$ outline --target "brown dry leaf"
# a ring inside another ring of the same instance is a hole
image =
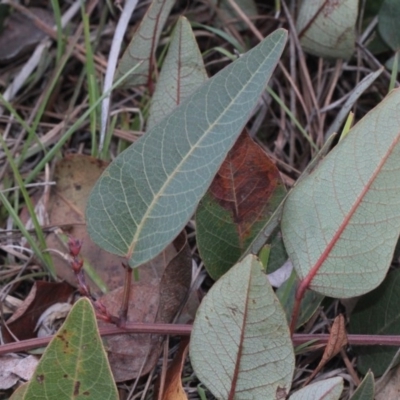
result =
[[[162,396],[162,400],[187,400],[188,398],[183,388],[182,383],[181,377],[185,361],[188,352],[189,338],[185,337],[181,339],[178,351],[175,356],[174,359],[168,369],[165,380],[165,386],[164,391]]]
[[[172,321],[186,295],[191,283],[191,255],[185,234],[181,233],[174,242],[177,254],[167,265],[160,281],[147,283],[141,280],[132,284],[130,295],[127,322],[160,323],[168,323]],[[103,338],[108,355],[110,363],[116,382],[126,381],[148,373],[157,363],[162,343],[164,337],[157,335],[131,334],[127,335],[117,335]],[[101,301],[106,307],[109,313],[113,315],[118,315],[122,303],[123,287],[102,297]],[[99,321],[99,326],[105,326],[105,322]]]
[[[105,162],[83,155],[68,155],[56,165],[54,179],[57,185],[52,190],[49,205],[49,214],[50,224],[63,227],[63,233],[70,235],[75,238],[83,241],[80,256],[84,259],[87,283],[94,294],[100,295],[104,293],[90,277],[90,268],[106,289],[113,290],[123,286],[125,273],[122,264],[126,259],[106,252],[92,242],[86,230],[85,211],[87,199],[95,183],[107,165]],[[62,253],[61,255],[51,251],[57,275],[71,284],[76,286],[76,278],[71,268],[69,260],[64,257],[68,255],[68,248],[66,244],[66,238],[59,234],[53,233],[47,237],[47,247]],[[173,247],[167,249],[165,253],[139,268],[141,281],[149,282],[154,281],[158,283],[165,265],[166,259],[171,259],[176,253]]]
[[[342,314],[339,314],[335,319],[332,325],[329,340],[326,346],[322,357],[320,362],[316,368],[304,384],[305,387],[317,374],[331,358],[338,354],[343,347],[348,344],[347,334],[345,328],[345,320]]]
[[[20,340],[30,339],[36,337],[35,330],[36,325],[40,317],[45,310],[56,303],[62,302],[60,303],[66,302],[74,291],[74,288],[65,282],[59,283],[46,282],[42,281],[37,281],[33,286],[30,293],[21,305],[7,322],[8,329]],[[8,330],[3,325],[1,330],[5,343],[14,341]]]
[[[46,34],[36,26],[34,22],[26,16],[20,13],[16,12],[11,15],[5,25],[5,29],[0,36],[0,62],[9,62],[28,52],[46,36]],[[45,23],[51,26],[54,24],[54,19],[53,14],[42,8],[31,7],[29,10],[37,17]]]

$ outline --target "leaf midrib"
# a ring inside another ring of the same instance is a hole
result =
[[[328,258],[336,244],[341,238],[343,232],[351,223],[351,219],[358,209],[365,197],[369,192],[371,187],[379,175],[382,169],[398,144],[400,139],[400,132],[398,132],[374,171],[358,197],[345,217],[339,227],[321,255],[310,271],[304,279],[304,285],[307,281],[308,286],[312,285],[313,280],[324,263]]]

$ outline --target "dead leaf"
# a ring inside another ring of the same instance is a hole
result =
[[[174,242],[177,253],[166,265],[164,272],[159,282],[145,282],[141,281],[132,283],[130,295],[127,322],[145,322],[149,323],[160,322],[167,323],[171,322],[183,301],[190,286],[191,280],[191,254],[185,236],[182,232]],[[104,340],[110,363],[116,382],[126,381],[146,374],[154,367],[157,362],[163,340],[162,336],[156,335],[130,334],[128,335],[116,335],[104,338]],[[101,301],[106,307],[109,313],[117,316],[120,310],[123,293],[122,287],[102,297]],[[99,321],[99,326],[106,326],[105,322]]]
[[[60,302],[66,302],[74,291],[74,288],[65,282],[57,283],[37,281],[33,286],[28,296],[14,314],[7,321],[7,328],[20,340],[24,340],[36,337],[35,330],[36,325],[40,317],[44,311],[54,304]],[[14,341],[6,327],[2,326],[1,329],[3,338],[6,343]]]
[[[125,274],[122,264],[127,259],[108,253],[92,242],[86,230],[85,210],[88,197],[94,185],[107,165],[107,163],[85,155],[68,155],[56,165],[54,177],[57,185],[52,189],[49,204],[49,217],[51,225],[63,227],[62,234],[51,233],[47,238],[47,246],[51,251],[57,275],[76,287],[77,282],[68,258],[67,234],[83,241],[80,255],[85,263],[86,280],[92,292],[99,296],[108,290],[113,290],[123,286]],[[159,282],[165,263],[166,258],[171,259],[176,253],[173,247],[166,250],[166,252],[138,269],[141,281],[152,282]],[[96,285],[95,278],[101,283]]]
[[[339,314],[335,319],[332,325],[329,339],[320,362],[316,368],[304,384],[305,387],[318,373],[331,358],[338,354],[343,347],[348,344],[347,334],[345,328],[345,320],[342,314]]]
[[[71,303],[56,303],[45,310],[40,317],[35,327],[35,331],[37,332],[37,337],[44,337],[54,335],[63,323],[72,307]]]
[[[14,12],[9,18],[5,25],[5,28],[0,36],[0,62],[10,62],[28,52],[46,36],[46,34],[36,26],[32,20],[26,16],[18,12]],[[32,7],[28,9],[37,17],[45,23],[51,26],[54,24],[54,19],[53,14],[42,8]]]
[[[26,381],[31,378],[35,370],[38,363],[38,358],[32,355],[25,357],[21,357],[13,354],[0,357],[0,390],[5,390],[10,388],[14,386],[18,381],[22,379]]]
[[[181,377],[188,351],[189,339],[188,337],[182,338],[180,343],[179,348],[170,366],[169,366],[166,374],[164,391],[162,396],[162,400],[187,400],[188,398],[183,388],[182,383]]]

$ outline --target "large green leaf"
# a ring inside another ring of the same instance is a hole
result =
[[[297,185],[289,195],[284,207],[281,225],[286,248],[304,288],[308,287],[322,294],[333,297],[353,297],[367,292],[375,288],[385,278],[400,231],[400,127],[399,122],[400,100],[400,90],[393,90],[390,95],[360,121],[324,160],[317,169]]]
[[[115,76],[115,82],[127,73],[136,65],[141,63],[137,69],[125,79],[123,85],[128,86],[146,84],[151,74],[154,67],[151,62],[154,57],[160,36],[165,23],[176,0],[153,0],[146,13],[142,18],[139,26],[131,40],[120,61]]]
[[[99,179],[89,199],[86,213],[89,233],[93,241],[108,251],[127,257],[131,267],[136,267],[153,258],[173,240],[188,221],[227,154],[242,130],[278,61],[286,41],[287,32],[281,29],[271,34],[257,46],[202,85],[199,89],[152,129],[116,158]]]
[[[40,361],[24,395],[24,399],[61,400],[71,399],[78,400],[89,399],[115,400],[119,398],[107,358],[99,333],[93,308],[88,299],[82,298],[75,304],[66,320],[48,346]]]
[[[285,398],[289,392],[294,368],[294,354],[285,315],[268,281],[267,277],[262,271],[262,266],[255,256],[249,255],[224,275],[211,289],[199,307],[193,327],[190,344],[190,355],[192,364],[197,376],[211,391],[218,399],[266,399]]]
[[[355,45],[355,28],[358,12],[358,0],[339,0],[334,2],[323,0],[303,0],[300,7],[296,27],[302,46],[306,51],[319,57],[336,58],[343,58],[347,59],[351,57],[354,51]]]
[[[162,67],[156,89],[152,98],[149,118],[147,122],[147,129],[149,130],[158,122],[169,113],[187,97],[193,93],[199,86],[207,80],[207,75],[199,48],[192,30],[190,24],[185,17],[180,17],[173,32],[168,52]]]

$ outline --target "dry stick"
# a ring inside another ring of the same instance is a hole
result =
[[[358,386],[359,386],[361,382],[352,364],[349,359],[347,354],[345,350],[342,348],[340,351],[341,356],[344,362],[349,373],[356,384]]]
[[[292,18],[290,12],[287,7],[286,2],[282,0],[282,4],[290,29],[293,34],[293,39],[297,48],[299,57],[300,66],[300,70],[303,74],[303,77],[307,86],[307,92],[311,98],[311,102],[314,107],[317,118],[317,124],[319,128],[321,127],[321,122],[320,118],[321,116],[320,109],[318,104],[313,86],[311,80],[307,67],[305,59],[304,53],[300,44],[298,35],[296,35],[296,29]],[[311,114],[310,110],[308,114]],[[316,129],[318,131],[321,129]]]
[[[335,89],[342,70],[343,61],[340,59],[341,60],[337,60],[331,81],[330,87],[324,103],[323,108],[327,107],[331,102],[333,94]],[[322,145],[324,140],[324,128],[325,120],[327,115],[325,112],[321,117],[321,124],[323,129],[322,130],[318,132],[318,135],[317,144]]]
[[[356,72],[355,87],[359,85],[360,79],[360,73],[361,73],[360,69],[362,62],[362,58],[361,51],[356,46],[356,51],[357,67]],[[359,21],[357,26],[358,34],[357,36],[360,36],[362,31],[362,24],[363,26],[365,7],[366,1],[362,1],[359,3],[361,3],[359,11]],[[368,25],[367,28],[368,30]]]
[[[235,29],[234,25],[235,24],[231,22],[231,19],[226,20],[226,16],[220,9],[214,2],[211,2],[211,7],[213,12],[213,16],[216,15],[220,20],[221,21],[225,31],[235,38],[242,47],[243,48],[245,48],[245,43],[241,34]]]
[[[157,400],[163,400],[163,396],[165,387],[165,383],[168,365],[168,359],[169,339],[169,335],[168,335],[164,343],[163,350],[163,359],[161,372],[160,379],[159,389],[158,398]]]
[[[379,68],[383,70],[382,74],[390,81],[391,77],[391,75],[385,67],[380,62],[365,46],[358,42],[356,42],[356,46],[361,49],[361,50],[365,55],[367,60],[371,61],[370,62],[370,66],[371,64],[375,67]],[[396,79],[396,87],[399,87],[399,83]]]
[[[257,29],[253,23],[237,4],[234,0],[228,0],[228,2],[243,22],[246,23],[249,28],[258,40],[261,42],[264,38],[260,31]],[[302,97],[299,91],[291,77],[291,76],[281,61],[279,61],[278,64],[297,96],[301,104],[306,115],[309,115],[309,113]]]
[[[123,297],[119,315],[119,326],[124,327],[128,319],[129,303],[129,301],[131,290],[132,275],[133,271],[129,266],[129,265],[123,263],[122,265],[125,270],[125,275],[123,293]]]
[[[246,23],[249,28],[253,33],[259,41],[262,41],[264,38],[260,31],[258,30],[249,18],[242,10],[237,4],[234,0],[228,0],[229,5],[231,6],[242,21]]]

